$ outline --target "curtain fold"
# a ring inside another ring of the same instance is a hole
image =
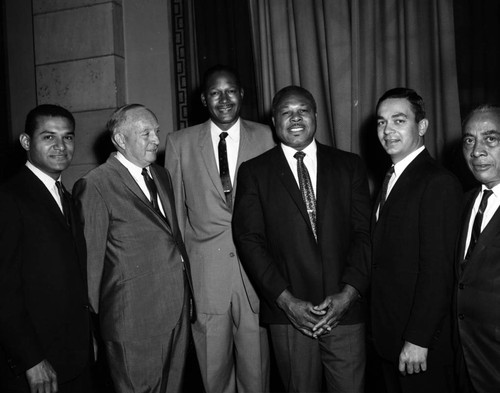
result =
[[[445,148],[460,138],[460,119],[455,52],[453,10],[453,0],[431,0],[427,1],[405,0],[249,0],[254,54],[256,65],[257,86],[261,116],[269,115],[273,95],[281,88],[290,84],[301,85],[312,92],[318,104],[318,124],[317,139],[321,142],[361,154],[371,166],[370,158],[378,161],[381,157],[371,151],[377,143],[374,111],[377,99],[389,88],[405,86],[415,89],[424,99],[430,124],[426,137],[426,144],[432,155],[441,158]]]

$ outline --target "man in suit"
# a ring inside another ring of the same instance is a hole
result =
[[[27,155],[26,165],[5,183],[0,186],[0,245],[2,252],[0,256],[0,392],[88,392],[90,388],[89,366],[90,360],[90,336],[85,267],[85,244],[81,227],[74,211],[70,197],[61,182],[61,173],[70,165],[74,150],[75,122],[71,113],[64,108],[54,105],[39,105],[27,115],[24,133],[20,134],[20,142]]]
[[[170,177],[165,169],[155,164],[159,142],[157,117],[143,105],[131,104],[117,109],[112,115],[107,126],[117,152],[112,154],[106,162],[86,175],[74,185],[74,194],[81,210],[88,252],[88,272],[89,294],[92,311],[99,315],[100,327],[113,382],[117,392],[180,392],[188,344],[189,327],[190,279],[189,263],[178,226]]]
[[[380,143],[391,159],[393,164],[389,170],[374,208],[372,220],[372,276],[371,309],[373,337],[375,348],[382,360],[382,366],[388,392],[453,392],[450,316],[453,281],[453,252],[458,226],[462,192],[460,184],[453,175],[438,165],[425,149],[424,139],[428,126],[422,98],[413,90],[405,88],[396,88],[388,91],[379,99],[377,106],[377,130]]]
[[[239,118],[244,92],[236,72],[227,66],[214,66],[205,73],[200,101],[208,108],[210,119],[204,123],[169,134],[167,140],[165,165],[172,175],[175,193],[178,203],[180,220],[188,253],[191,259],[197,312],[197,318],[193,326],[193,337],[204,386],[207,393],[222,392],[264,392],[269,390],[269,368],[267,335],[265,330],[259,326],[259,303],[258,298],[241,265],[235,248],[231,226],[233,201],[237,185],[236,174],[241,163],[262,153],[275,145],[269,127]]]
[[[461,235],[459,239],[456,272],[457,281],[455,322],[458,329],[460,344],[458,354],[461,387],[463,392],[472,393],[476,392],[487,393],[496,391],[500,389],[500,268],[500,212],[498,208],[500,204],[500,106],[482,105],[472,111],[463,122],[463,154],[470,170],[481,186],[470,191],[466,198]]]
[[[244,265],[261,298],[261,321],[269,325],[275,355],[281,377],[287,391],[315,392],[322,391],[322,374],[326,377],[328,392],[363,392],[365,359],[364,311],[360,300],[366,292],[369,284],[369,228],[370,202],[366,173],[359,156],[317,143],[314,138],[316,130],[316,103],[310,92],[298,86],[289,86],[280,90],[274,97],[272,107],[273,120],[280,145],[256,158],[242,164],[239,173],[233,225],[235,240]]]

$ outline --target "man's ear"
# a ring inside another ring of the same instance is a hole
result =
[[[29,135],[25,133],[23,133],[19,136],[19,140],[22,147],[25,151],[29,151],[30,149],[30,147],[31,139]]]
[[[424,136],[427,130],[429,124],[427,119],[425,118],[418,123],[418,128],[419,136],[422,137]]]
[[[240,88],[240,91],[241,99],[245,98],[244,97],[244,89],[242,88]]]
[[[206,107],[207,105],[206,98],[204,93],[201,93],[200,97],[201,99],[201,101],[203,105],[204,106]]]
[[[112,135],[112,139],[115,145],[120,148],[120,149],[125,150],[125,138],[123,134],[119,132],[117,132]]]

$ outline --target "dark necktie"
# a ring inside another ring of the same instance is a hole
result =
[[[473,224],[469,245],[464,262],[465,262],[469,259],[481,233],[481,229],[484,212],[486,209],[489,198],[493,192],[490,190],[484,190],[482,198],[477,212]]]
[[[223,132],[219,134],[220,140],[218,145],[219,163],[220,176],[224,193],[226,197],[226,202],[229,207],[232,208],[232,195],[231,197],[232,189],[231,180],[229,171],[229,167],[227,155],[227,149],[226,138],[229,134],[227,132]]]
[[[154,208],[162,215],[161,211],[158,204],[158,193],[157,188],[154,182],[154,181],[149,174],[146,168],[143,168],[141,173],[144,178],[146,186],[147,186],[150,196],[150,201]]]
[[[382,210],[383,205],[384,205],[387,198],[387,195],[389,183],[391,178],[394,173],[394,165],[392,165],[388,170],[385,176],[382,186],[380,196],[379,205],[379,209],[378,211],[379,217]]]
[[[317,240],[316,223],[316,201],[312,184],[309,173],[303,161],[306,154],[301,151],[299,151],[293,155],[297,160],[297,169],[299,181],[299,184],[303,199],[307,209],[307,211],[312,228],[315,239]]]
[[[60,181],[56,181],[55,183],[59,194],[64,216],[68,225],[69,226],[71,222],[70,219],[70,205],[69,196],[63,185]]]

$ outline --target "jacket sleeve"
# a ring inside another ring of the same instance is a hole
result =
[[[268,241],[266,237],[266,228],[263,209],[256,175],[252,172],[248,163],[243,163],[240,167],[238,173],[238,187],[236,193],[233,217],[233,231],[235,243],[242,263],[252,282],[269,303],[273,303],[277,298],[289,285],[287,281],[280,273],[268,249]]]
[[[99,295],[104,266],[109,225],[109,214],[108,207],[95,184],[88,182],[86,178],[82,178],[73,186],[73,195],[84,229],[84,233],[87,246],[87,269],[89,300],[93,313],[99,313]]]
[[[22,274],[22,248],[25,243],[23,237],[23,221],[20,209],[11,196],[4,192],[0,192],[0,246],[2,251],[0,255],[0,345],[5,351],[11,367],[16,366],[15,374],[19,374],[32,367],[44,359],[44,355],[33,324],[25,307]]]
[[[356,157],[351,179],[351,209],[350,213],[351,231],[351,242],[347,259],[347,263],[343,271],[342,282],[350,285],[357,289],[361,296],[366,295],[370,284],[371,254],[369,224],[370,226],[371,204],[367,176],[365,168],[359,157]]]
[[[443,176],[436,176],[430,179],[422,196],[419,208],[419,250],[418,273],[410,316],[403,336],[404,340],[423,347],[429,347],[433,337],[440,329],[442,321],[450,313],[453,284],[454,252],[456,239],[460,225],[460,215],[462,199],[462,190],[457,180],[453,176],[445,175]]]

